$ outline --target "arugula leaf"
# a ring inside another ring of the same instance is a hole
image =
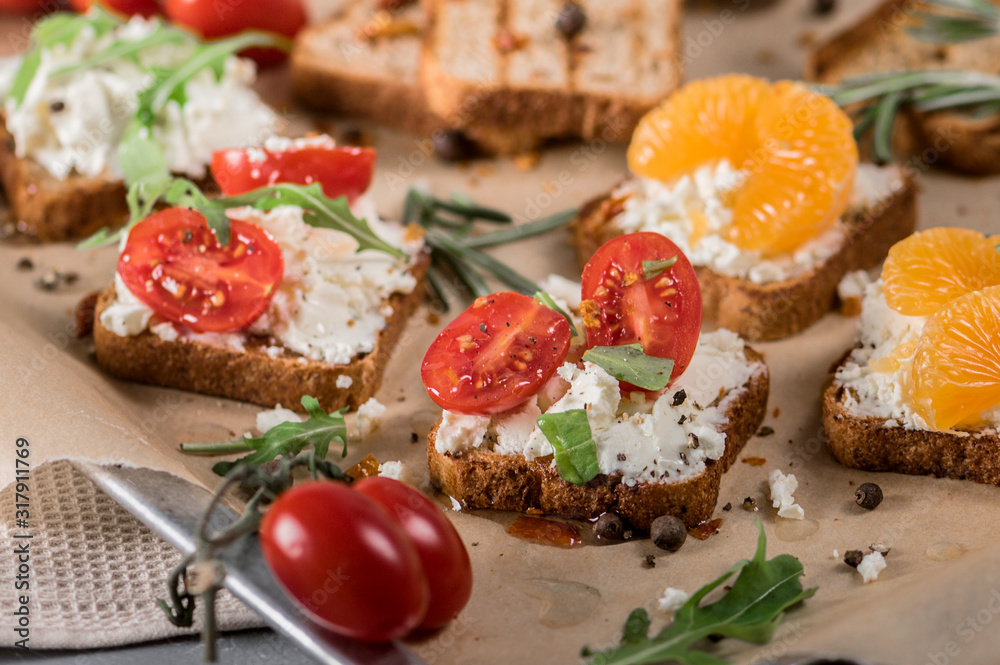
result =
[[[369,249],[377,250],[398,258],[407,256],[403,251],[385,241],[373,232],[366,220],[355,218],[344,196],[334,200],[325,196],[319,183],[308,185],[280,184],[255,190],[239,196],[215,199],[213,202],[226,208],[252,206],[262,210],[269,210],[282,205],[292,205],[302,207],[306,212],[304,218],[307,223],[313,226],[341,231],[349,234],[358,241],[358,251]]]
[[[172,180],[163,198],[166,202],[173,206],[194,208],[205,216],[208,225],[214,232],[220,244],[224,246],[230,242],[230,225],[225,206],[220,203],[221,199],[209,199],[194,182],[181,178]]]
[[[233,462],[219,462],[213,466],[213,471],[219,475],[224,475],[240,461],[255,466],[283,455],[296,455],[311,445],[318,459],[326,459],[331,441],[342,444],[342,458],[347,452],[346,445],[347,431],[344,415],[346,408],[327,414],[320,406],[316,398],[307,395],[302,397],[301,403],[308,413],[310,418],[302,422],[286,421],[269,430],[261,438],[245,436],[241,439],[226,442],[202,444],[182,444],[181,449],[186,452],[223,454],[251,450],[251,453]]]
[[[544,291],[537,291],[533,297],[543,305],[553,310],[563,316],[569,324],[571,336],[575,337],[578,336],[578,332],[572,319],[567,312],[558,306],[551,295]]]
[[[788,608],[813,595],[818,588],[803,589],[799,579],[803,574],[803,567],[797,559],[785,553],[766,561],[766,540],[762,524],[758,521],[759,537],[756,552],[752,560],[739,562],[717,579],[698,590],[675,614],[673,623],[653,637],[647,637],[648,617],[643,609],[634,610],[626,623],[622,646],[601,652],[585,651],[585,655],[597,656],[590,662],[598,661],[603,665],[643,665],[672,661],[695,665],[725,665],[728,661],[690,647],[696,642],[710,635],[738,638],[753,643],[762,644],[770,640]],[[739,573],[728,592],[719,600],[704,606],[698,606],[706,595],[737,573]]]
[[[589,349],[583,354],[583,360],[593,363],[603,368],[614,378],[634,385],[645,390],[663,390],[669,382],[673,367],[674,360],[645,355],[640,344],[635,344],[616,346],[600,346]]]
[[[51,76],[63,76],[78,71],[97,67],[138,54],[144,50],[157,46],[169,43],[182,43],[186,41],[191,41],[191,36],[177,29],[168,27],[158,22],[152,33],[141,39],[116,41],[102,51],[71,65],[68,65],[54,71]]]
[[[642,265],[644,273],[644,279],[648,281],[658,276],[671,267],[677,262],[677,257],[675,256],[664,260],[659,260],[643,261]]]
[[[585,409],[576,409],[568,411],[542,414],[538,419],[536,424],[552,445],[555,452],[554,457],[559,475],[568,482],[578,485],[582,485],[594,478],[599,472],[596,444],[593,439]]]

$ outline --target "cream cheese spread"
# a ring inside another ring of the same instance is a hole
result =
[[[348,365],[356,356],[373,351],[378,337],[392,311],[387,299],[394,293],[410,293],[416,287],[416,279],[408,268],[389,255],[375,250],[356,251],[359,243],[349,234],[329,229],[312,227],[304,222],[302,209],[294,206],[282,206],[266,212],[247,208],[229,210],[230,217],[255,223],[270,233],[282,250],[285,269],[281,282],[266,312],[246,330],[229,333],[196,333],[186,327],[158,320],[153,311],[131,293],[117,273],[115,279],[116,301],[101,313],[100,321],[105,328],[121,336],[138,335],[147,329],[164,339],[193,341],[242,350],[251,337],[268,339],[275,357],[289,351],[305,359]],[[370,197],[362,196],[351,207],[356,216],[366,219],[374,232],[386,241],[411,255],[411,264],[423,248],[421,239],[408,239],[404,227],[379,220]]]
[[[11,61],[0,75],[0,92],[5,98],[6,127],[13,136],[17,157],[33,159],[56,178],[63,179],[74,173],[92,178],[105,174],[118,178],[123,177],[118,160],[118,145],[137,108],[139,94],[152,83],[152,67],[176,68],[193,54],[194,40],[152,46],[139,52],[135,58],[120,58],[86,69],[60,74],[57,70],[78,64],[117,43],[145,39],[157,29],[157,20],[136,17],[100,36],[88,25],[69,44],[58,44],[41,52],[41,62],[20,105],[7,95],[21,59]],[[221,79],[208,69],[197,73],[184,85],[184,104],[171,99],[153,121],[152,137],[164,150],[169,170],[198,179],[205,177],[214,150],[257,144],[276,132],[279,122],[276,113],[263,103],[251,87],[257,77],[254,62],[233,56],[226,60]]]
[[[445,411],[436,436],[436,451],[455,454],[478,448],[532,460],[554,454],[551,445],[535,424],[540,413],[584,409],[597,447],[599,469],[602,474],[621,474],[622,482],[630,487],[643,482],[675,482],[704,471],[706,461],[719,459],[725,451],[726,412],[732,401],[741,395],[752,376],[766,371],[765,365],[746,360],[743,340],[731,331],[723,329],[703,334],[686,372],[656,400],[645,400],[645,393],[635,393],[629,398],[621,399],[618,381],[595,363],[564,364],[536,396],[514,410],[491,416],[465,415]]]
[[[843,218],[826,231],[804,243],[793,252],[764,258],[760,252],[741,249],[727,240],[722,234],[732,221],[732,211],[727,199],[747,175],[724,159],[716,163],[700,167],[690,176],[684,176],[672,183],[643,178],[631,178],[613,192],[612,198],[624,200],[624,207],[615,220],[616,226],[624,232],[650,231],[662,234],[675,243],[694,265],[707,267],[720,274],[746,279],[759,284],[786,280],[806,272],[836,253],[843,245],[847,238]],[[892,165],[882,167],[859,163],[848,214],[887,200],[904,187],[904,179],[899,167]],[[696,243],[690,242],[695,229],[695,217],[699,218],[702,234]]]

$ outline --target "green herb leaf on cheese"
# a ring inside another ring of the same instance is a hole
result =
[[[553,310],[563,316],[569,324],[571,336],[575,337],[578,336],[578,332],[572,319],[567,312],[560,307],[549,293],[540,290],[534,293],[534,298],[543,305]]]
[[[576,485],[583,485],[599,474],[596,443],[594,442],[585,410],[575,409],[570,411],[542,414],[537,421],[538,427],[554,448],[554,457],[559,475],[565,480]]]
[[[674,360],[645,355],[639,343],[629,345],[615,346],[600,346],[589,349],[583,354],[583,360],[593,363],[601,367],[616,379],[632,384],[644,390],[662,390],[668,385],[673,368]]]
[[[649,665],[666,661],[673,661],[694,665],[727,664],[726,660],[697,649],[693,644],[711,635],[733,637],[761,645],[770,639],[784,616],[785,610],[815,594],[817,588],[803,589],[799,579],[804,573],[801,562],[786,553],[766,560],[766,540],[761,522],[756,522],[760,532],[756,552],[752,560],[739,562],[717,579],[701,588],[675,613],[673,623],[653,637],[647,636],[648,616],[642,608],[634,610],[626,622],[622,646],[601,652],[583,651],[593,657],[592,663],[628,665]],[[730,589],[717,601],[701,606],[701,601],[712,591],[736,574],[737,576]]]
[[[345,409],[329,413],[325,412],[314,397],[305,395],[300,402],[310,416],[304,422],[286,421],[270,429],[261,437],[245,436],[241,439],[226,442],[202,444],[182,444],[181,448],[184,452],[223,454],[247,451],[253,452],[233,462],[219,462],[213,466],[213,471],[219,475],[225,475],[232,467],[241,462],[253,465],[258,465],[284,455],[294,456],[311,446],[317,459],[325,459],[333,441],[342,445],[342,458],[347,452],[346,445],[347,431],[344,416]]]
[[[99,67],[123,59],[133,59],[144,50],[169,43],[178,44],[191,41],[191,35],[178,29],[170,27],[158,22],[152,32],[147,36],[141,39],[125,40],[116,41],[102,51],[71,65],[63,67],[52,72],[52,76],[63,76],[79,71]]]
[[[671,267],[676,264],[677,260],[676,256],[663,260],[642,261],[642,265],[644,274],[644,279],[647,281],[655,278]]]

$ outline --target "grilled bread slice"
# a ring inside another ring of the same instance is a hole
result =
[[[862,21],[818,47],[809,57],[805,74],[808,79],[824,83],[835,83],[850,77],[881,72],[930,69],[971,70],[994,74],[1000,73],[1000,36],[958,44],[944,45],[918,41],[906,33],[915,4],[909,0],[887,0]],[[893,137],[894,147],[900,154],[925,155],[926,160],[968,174],[988,174],[1000,172],[1000,113],[979,118],[966,114],[950,112],[920,113],[908,110],[901,114]]]
[[[735,331],[750,341],[766,341],[784,338],[802,331],[817,321],[835,306],[839,281],[849,272],[873,267],[881,262],[892,245],[913,232],[916,221],[916,188],[912,180],[904,175],[901,186],[886,200],[847,212],[842,221],[846,237],[838,251],[800,274],[785,280],[759,283],[747,279],[721,274],[706,266],[695,265],[702,292],[704,321]],[[579,265],[583,266],[603,243],[624,232],[616,225],[616,218],[622,212],[623,201],[609,194],[589,202],[571,224],[572,240],[576,248]]]
[[[456,126],[524,133],[539,137],[575,136],[617,141],[627,141],[640,117],[679,86],[682,74],[678,52],[681,0],[583,0],[577,3],[586,18],[581,30],[569,37],[556,26],[559,14],[565,3],[561,0],[425,0],[430,16],[420,78],[431,110],[453,121]]]
[[[380,386],[385,367],[409,317],[421,303],[425,292],[423,281],[429,260],[425,254],[410,269],[417,280],[415,288],[408,294],[395,293],[387,300],[392,312],[379,334],[373,351],[356,357],[348,364],[336,365],[306,358],[287,349],[275,356],[273,344],[265,338],[249,338],[242,349],[207,344],[199,341],[163,339],[147,329],[135,336],[120,336],[101,324],[101,313],[116,300],[113,286],[102,292],[97,301],[93,327],[93,334],[98,364],[111,375],[121,379],[197,392],[272,407],[279,405],[301,411],[301,396],[312,395],[327,412],[349,406],[353,411],[373,396]]]
[[[431,111],[426,102],[425,91],[419,80],[419,67],[427,15],[418,3],[404,4],[392,11],[382,8],[385,3],[375,0],[350,0],[324,22],[308,27],[298,35],[291,58],[291,75],[293,91],[299,101],[311,107],[344,115],[369,119],[406,132],[426,137],[457,127],[448,118]],[[465,127],[463,132],[487,153],[514,154],[532,148],[540,139],[522,132],[478,131],[476,127]]]
[[[528,461],[521,455],[502,454],[480,447],[456,454],[439,452],[435,446],[441,422],[433,427],[428,437],[427,451],[431,482],[439,489],[468,507],[526,512],[533,511],[574,518],[595,518],[608,511],[616,511],[638,529],[647,530],[654,519],[662,515],[674,515],[690,526],[694,526],[710,518],[716,505],[723,473],[731,466],[747,441],[757,430],[765,414],[769,389],[769,374],[760,354],[746,346],[744,351],[747,362],[755,368],[747,382],[734,390],[725,412],[725,424],[720,428],[725,434],[725,451],[718,460],[707,460],[703,472],[663,482],[641,482],[631,486],[623,483],[621,477],[602,474],[582,486],[571,484],[559,476],[549,456]]]

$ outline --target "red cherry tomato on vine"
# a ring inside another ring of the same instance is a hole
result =
[[[187,27],[205,39],[214,39],[228,36],[247,30],[258,30],[272,32],[292,39],[308,21],[304,3],[300,0],[164,0],[164,12],[172,22]],[[253,48],[240,53],[255,60],[262,66],[283,62],[288,56],[280,50]]]
[[[160,14],[162,9],[161,4],[158,0],[96,0],[97,4],[110,12],[126,16],[138,14],[148,18]],[[70,0],[70,6],[76,11],[80,13],[86,12],[96,2],[93,0]]]
[[[671,380],[676,380],[687,368],[699,339],[702,314],[701,292],[694,269],[687,258],[673,242],[658,233],[643,232],[619,236],[601,246],[584,268],[582,279],[582,312],[584,316],[588,346],[614,346],[640,343],[646,355],[674,359]],[[648,279],[644,275],[643,262],[668,260],[676,256],[676,261],[662,272]]]
[[[197,332],[222,332],[243,329],[264,313],[283,275],[284,263],[280,247],[264,229],[248,222],[230,220],[231,239],[228,245],[221,246],[202,213],[186,208],[171,208],[151,215],[132,228],[118,262],[118,271],[129,290],[158,314],[169,321],[186,326]]]
[[[360,480],[353,486],[355,490],[367,496],[384,508],[390,516],[398,522],[416,548],[430,587],[430,605],[419,629],[439,629],[456,617],[467,603],[472,591],[472,568],[467,551],[459,535],[450,522],[433,502],[416,489],[394,479],[381,477],[371,477]]]
[[[213,177],[224,195],[233,196],[276,183],[310,184],[319,181],[326,196],[333,199],[346,195],[350,203],[366,191],[372,179],[376,154],[372,148],[336,147],[331,138],[329,146],[306,145],[301,147],[293,146],[286,150],[245,149],[239,148],[216,151],[213,155],[211,166]],[[258,158],[263,153],[263,161]]]
[[[528,296],[510,292],[501,292],[479,298],[447,326],[432,343],[424,358],[421,369],[421,378],[430,397],[442,408],[462,413],[497,413],[516,407],[538,392],[565,359],[569,348],[571,335],[568,323],[564,317]]]
[[[260,544],[269,567],[288,592],[319,623],[341,634],[368,641],[384,641],[402,637],[418,626],[426,614],[430,597],[428,582],[416,549],[401,527],[382,507],[365,495],[340,482],[314,481],[295,486],[280,495],[265,514],[260,527]]]

